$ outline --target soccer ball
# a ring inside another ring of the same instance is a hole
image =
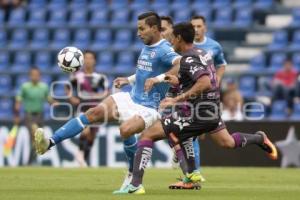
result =
[[[69,73],[75,72],[79,70],[81,66],[83,66],[84,61],[84,57],[83,54],[78,48],[74,47],[65,47],[59,52],[57,57],[58,61],[58,65],[61,69],[63,71]]]

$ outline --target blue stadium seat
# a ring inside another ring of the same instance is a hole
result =
[[[136,37],[132,45],[132,48],[136,51],[140,51],[144,46],[144,44],[139,37]]]
[[[41,81],[45,83],[50,86],[50,85],[52,81],[52,76],[50,75],[42,75],[41,77]]]
[[[12,34],[11,42],[10,43],[9,47],[12,49],[16,49],[23,48],[27,45],[28,39],[28,34],[27,30],[23,29],[15,29],[13,33]]]
[[[127,29],[125,29],[121,30],[123,29],[116,31],[115,39],[112,47],[117,50],[120,50],[125,49],[129,47],[130,47],[131,43],[132,35],[131,30]]]
[[[253,3],[253,0],[235,0],[234,4],[233,4],[236,9],[245,8],[251,8]]]
[[[170,1],[168,0],[152,0],[152,4],[151,5],[152,9],[156,10],[157,9],[164,8],[168,8],[170,4]]]
[[[192,3],[188,0],[183,1],[181,0],[174,0],[172,4],[171,5],[171,6],[173,10],[177,10],[177,11],[181,9],[182,10],[189,10],[190,8],[190,3]],[[174,11],[175,13],[174,14],[177,12],[175,11]]]
[[[40,9],[40,8],[45,6],[46,4],[47,6],[48,1],[46,0],[31,0],[28,5],[29,8],[32,9]]]
[[[138,10],[134,10],[132,13],[131,17],[130,24],[134,26],[137,26],[138,16],[143,13],[149,10],[144,9],[140,9]]]
[[[261,71],[266,70],[266,58],[264,54],[259,54],[261,55],[258,55],[254,57],[250,60],[250,70],[257,71]]]
[[[203,11],[209,9],[210,11],[211,7],[211,1],[209,0],[196,0],[192,3],[191,7],[195,9],[194,10],[197,12],[198,11]]]
[[[68,29],[57,29],[56,31],[55,29],[53,40],[51,46],[51,47],[56,49],[60,49],[68,45],[69,45],[70,39],[70,33]]]
[[[179,8],[179,9],[174,11],[174,19],[173,19],[175,23],[186,21],[189,21],[191,17],[191,11],[190,9],[186,9],[185,7],[185,9]]]
[[[50,120],[51,118],[51,112],[50,114],[51,110],[50,112],[51,107],[52,106],[48,104],[50,103],[45,103],[43,107],[44,112],[43,113],[44,120]]]
[[[240,8],[239,10],[238,8],[235,18],[234,25],[237,27],[243,28],[244,27],[250,27],[252,25],[253,21],[252,14],[252,10],[248,8]]]
[[[124,8],[127,8],[129,4],[127,0],[111,0],[110,3],[111,1],[110,6],[110,8],[116,10],[120,11],[123,10],[127,10]]]
[[[91,1],[88,6],[89,6],[89,9],[95,11],[103,11],[107,9],[106,7],[109,6],[106,4],[108,4],[106,0],[91,0]]]
[[[159,8],[155,9],[155,10],[158,14],[160,16],[170,16],[171,10],[170,11],[169,7],[163,7]],[[137,22],[137,19],[136,20]]]
[[[69,21],[69,25],[73,26],[74,27],[79,27],[85,25],[86,25],[87,21],[87,13],[85,9],[77,9],[79,10],[75,10],[71,12],[71,16]]]
[[[26,14],[26,10],[24,8],[20,7],[21,8],[13,9],[12,12],[11,10],[10,17],[7,24],[10,26],[24,26]]]
[[[98,29],[95,34],[95,38],[91,45],[91,49],[95,50],[95,51],[99,50],[103,50],[109,47],[111,43],[112,38],[112,34],[110,30],[108,29]]]
[[[66,25],[67,16],[67,12],[66,9],[61,9],[61,8],[59,9],[55,9],[50,12],[50,18],[48,22],[48,26],[53,27],[62,27]]]
[[[194,11],[195,15],[200,15],[204,17],[205,17],[206,21],[207,24],[211,23],[212,19],[212,10],[210,8],[206,9],[202,9],[204,10],[200,9],[194,8],[195,9]]]
[[[134,10],[138,10],[147,8],[148,6],[149,8],[150,2],[147,0],[133,0],[130,5],[130,8]]]
[[[67,9],[68,6],[67,1],[68,0],[50,0],[50,3],[48,5],[49,9],[53,10],[60,9]]]
[[[44,9],[40,9],[40,8],[38,9],[30,10],[29,14],[30,12],[28,23],[27,21],[27,26],[35,27],[37,26],[41,26],[45,24],[46,16],[46,10]]]
[[[256,80],[254,76],[244,76],[240,78],[239,83],[239,89],[241,93],[244,98],[253,98],[255,96],[256,88]]]
[[[89,46],[91,39],[91,35],[90,30],[86,29],[80,29],[76,30],[74,37],[73,46],[74,46],[80,49],[85,49]]]
[[[108,24],[108,12],[105,10],[94,10],[91,15],[91,18],[89,23],[91,26],[106,25]]]
[[[10,61],[9,53],[6,51],[2,51],[4,52],[0,52],[0,69],[1,73],[3,71],[7,71],[9,69]]]
[[[85,9],[89,3],[88,0],[72,0],[71,3],[69,3],[70,8],[74,10],[73,11],[77,10],[75,9],[80,10],[85,10]]]
[[[128,10],[124,9],[125,10],[115,10],[112,12],[111,25],[113,25],[118,26],[127,24],[129,20],[129,14]]]
[[[4,25],[5,23],[4,24],[5,19],[5,15],[4,10],[0,10],[0,27]]]
[[[23,75],[18,75],[16,78],[16,80],[15,87],[19,89],[20,86],[24,83],[28,81],[29,81],[29,77],[26,73],[26,75],[22,74]]]
[[[283,67],[284,61],[285,61],[287,57],[285,53],[275,53],[271,55],[270,65],[268,69],[269,71],[273,71],[273,72],[277,71]]]
[[[231,0],[214,0],[213,7],[218,9],[222,9],[231,7]]]
[[[300,69],[300,53],[294,53],[292,56],[292,61],[295,68],[299,71]]]
[[[34,65],[38,67],[41,71],[49,71],[49,67],[50,67],[52,63],[51,62],[51,54],[49,52],[45,51],[39,51],[34,54],[35,55],[34,60]]]
[[[31,63],[31,56],[29,52],[27,51],[23,51],[19,52],[16,52],[14,57],[14,61],[12,66],[11,71],[15,72],[19,72],[26,73],[30,67]]]
[[[8,75],[0,75],[0,95],[9,95],[11,93],[12,83],[12,78]]]
[[[36,29],[35,31],[34,29],[32,40],[30,46],[31,48],[36,49],[47,48],[49,43],[49,33],[47,29]]]
[[[5,48],[7,44],[7,31],[2,29],[2,31],[0,28],[0,49],[3,48]]]
[[[293,8],[292,14],[293,18],[291,23],[290,26],[293,27],[300,27],[300,8],[295,8],[294,10]]]
[[[220,9],[216,10],[216,17],[214,22],[214,26],[217,27],[221,27],[219,28],[226,27],[227,27],[231,25],[232,19],[232,10],[228,8],[229,9]]]
[[[254,8],[258,9],[262,9],[265,10],[270,9],[273,5],[274,1],[272,0],[257,0],[254,4]]]
[[[273,34],[273,38],[272,43],[268,46],[268,50],[273,51],[279,50],[283,50],[287,45],[288,41],[288,35],[286,31],[282,30],[280,31],[278,31]]]
[[[264,105],[262,104],[256,103],[258,104],[252,104],[251,106],[251,110],[249,110],[246,114],[248,120],[261,120],[265,118],[266,116],[266,109]],[[248,107],[247,108],[248,110]]]
[[[300,103],[294,103],[293,107],[293,111],[289,119],[292,120],[299,121],[300,119]]]
[[[112,52],[108,51],[103,51],[97,55],[97,63],[96,67],[97,71],[105,73],[110,72],[112,72],[112,70],[114,66],[114,58]]]
[[[286,108],[287,110],[287,101],[283,100],[277,100],[273,102],[271,108],[271,113],[269,117],[272,120],[285,120],[287,117]]]
[[[291,44],[289,48],[290,50],[295,51],[300,51],[300,30],[298,30],[294,32]],[[299,11],[300,13],[300,10]]]
[[[12,119],[13,115],[12,116],[13,110],[12,100],[8,99],[4,98],[6,99],[0,99],[0,119],[3,120],[7,120]]]
[[[120,73],[127,73],[132,72],[135,67],[134,60],[134,55],[133,53],[128,51],[123,51],[125,52],[121,52],[118,54],[117,61],[115,69],[115,72]]]

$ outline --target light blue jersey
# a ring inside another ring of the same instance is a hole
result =
[[[216,41],[208,37],[205,37],[203,42],[197,43],[198,42],[194,42],[194,45],[198,48],[204,49],[206,51],[212,55],[214,62],[216,68],[220,67],[222,65],[227,65],[227,63],[224,57],[224,54],[221,45]]]
[[[137,62],[136,75],[136,81],[132,88],[131,92],[131,96],[134,102],[147,107],[158,108],[159,102],[164,98],[167,91],[169,87],[167,83],[161,83],[154,85],[151,91],[150,90],[147,94],[144,90],[145,81],[149,78],[154,77],[160,74],[167,72],[172,66],[173,61],[179,56],[173,49],[169,42],[164,39],[152,45],[145,45],[141,52]]]

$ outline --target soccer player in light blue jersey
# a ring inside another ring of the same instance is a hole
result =
[[[145,45],[141,52],[137,62],[136,73],[129,77],[119,77],[114,81],[114,85],[119,88],[127,84],[132,84],[132,89],[130,93],[126,92],[121,92],[111,95],[106,98],[98,105],[88,110],[83,114],[70,120],[55,132],[53,136],[49,138],[46,137],[42,128],[37,129],[35,133],[35,139],[36,149],[38,154],[43,154],[53,146],[68,138],[74,137],[81,132],[86,127],[91,124],[109,122],[121,122],[120,129],[121,136],[124,140],[124,149],[129,161],[129,172],[124,182],[123,187],[131,181],[131,176],[134,154],[137,148],[137,142],[134,134],[139,133],[150,126],[159,118],[159,114],[157,110],[160,100],[164,98],[169,86],[165,83],[155,85],[151,91],[147,92],[144,91],[144,86],[146,79],[154,77],[167,71],[175,65],[179,65],[180,56],[174,51],[169,42],[163,39],[160,32],[161,28],[161,22],[159,16],[153,12],[146,12],[138,16],[138,35]]]

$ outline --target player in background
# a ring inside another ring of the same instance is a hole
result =
[[[191,183],[199,182],[201,178],[195,166],[195,158],[192,139],[202,133],[207,133],[211,136],[212,140],[222,147],[231,149],[247,147],[254,144],[263,149],[271,159],[277,159],[277,150],[267,137],[265,133],[261,131],[252,134],[236,132],[231,135],[228,132],[220,116],[220,92],[213,60],[211,56],[204,50],[195,48],[193,44],[193,40],[195,33],[192,24],[190,22],[176,24],[173,31],[174,35],[173,43],[174,49],[182,55],[179,68],[168,72],[164,79],[173,86],[170,91],[174,96],[165,98],[160,104],[160,109],[165,109],[162,114],[162,119],[158,120],[149,128],[143,131],[138,144],[138,149],[135,155],[134,163],[133,178],[131,183],[128,187],[124,189],[122,194],[144,194],[145,190],[142,184],[143,177],[145,169],[152,156],[153,143],[164,138],[168,138],[171,146],[180,144],[183,154],[177,156],[186,158],[186,175],[191,181]]]
[[[161,35],[161,24],[160,17],[154,12],[147,12],[139,15],[137,27],[139,36],[145,45],[141,52],[137,62],[136,71],[135,75],[128,77],[119,77],[114,81],[114,85],[119,88],[127,84],[132,84],[132,89],[130,93],[126,92],[122,92],[116,93],[107,97],[99,104],[95,107],[91,108],[78,117],[70,120],[55,132],[53,136],[48,139],[44,134],[44,130],[40,128],[35,132],[35,141],[37,148],[37,154],[43,154],[53,146],[68,138],[74,137],[81,132],[86,127],[91,124],[109,122],[121,122],[120,131],[122,138],[127,140],[132,138],[131,145],[125,144],[131,152],[131,156],[130,160],[133,161],[134,156],[137,146],[136,138],[133,135],[142,131],[150,126],[155,121],[159,118],[159,114],[157,110],[160,100],[163,99],[168,89],[169,85],[165,83],[155,85],[151,91],[147,92],[144,91],[144,83],[149,77],[154,77],[171,69],[173,65],[178,65],[181,56],[175,53],[169,42],[163,39]],[[133,163],[129,167],[129,172],[124,182],[132,178]]]
[[[171,17],[169,16],[161,16],[162,30],[162,36],[170,42],[172,41],[173,33],[173,21]],[[194,142],[193,147],[194,145],[194,150],[196,162],[196,167],[200,172],[200,148],[198,140],[196,138],[192,141]],[[181,146],[177,145],[173,148],[173,153],[172,164],[173,168],[177,168],[175,167],[178,166],[178,162],[181,167],[182,167],[182,163],[183,161],[178,160],[177,156],[176,155],[176,151],[181,148],[179,147]],[[180,182],[170,185],[182,185],[182,188],[184,188],[185,184],[184,185],[182,181],[178,181]],[[201,181],[205,181],[205,178],[201,175],[202,178]]]
[[[30,133],[32,143],[31,148],[30,156],[28,164],[33,164],[36,160],[34,145],[34,133],[38,126],[43,126],[44,108],[44,103],[47,102],[51,104],[55,104],[57,103],[49,94],[49,89],[47,84],[41,81],[41,75],[40,70],[36,67],[32,67],[29,72],[30,81],[25,82],[21,85],[15,100],[15,107],[14,105],[15,113],[14,122],[17,126],[20,122],[20,114],[21,106],[23,106],[25,112],[24,121],[25,125]]]
[[[106,75],[95,72],[96,58],[96,53],[87,49],[84,53],[84,63],[83,70],[77,72],[70,75],[70,82],[72,87],[66,87],[66,93],[70,97],[69,102],[73,105],[73,109],[77,111],[76,114],[77,115],[86,111],[90,108],[95,107],[103,99],[108,96],[109,92],[108,87],[108,81]],[[85,129],[82,132],[79,139],[79,151],[76,157],[78,162],[83,168],[89,164],[89,159],[90,151],[92,147],[97,133],[99,128],[98,126],[90,126]]]

